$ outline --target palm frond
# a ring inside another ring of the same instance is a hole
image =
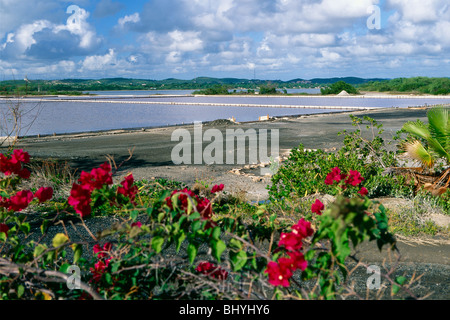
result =
[[[427,125],[426,125],[422,122],[418,120],[417,122],[409,121],[407,122],[403,125],[402,130],[406,132],[421,138],[428,140],[431,136],[431,134],[429,130]]]
[[[403,143],[401,148],[405,151],[404,156],[411,159],[412,160],[420,162],[423,166],[430,168],[434,165],[434,160],[432,154],[427,151],[420,141],[417,140],[413,141],[408,141]]]
[[[432,136],[440,145],[442,150],[438,150],[439,148],[435,151],[441,156],[446,157],[450,162],[450,108],[444,108],[443,106],[433,107],[435,108],[430,109],[427,115],[429,122],[429,129]]]

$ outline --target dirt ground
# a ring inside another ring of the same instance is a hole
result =
[[[194,137],[192,125],[157,128],[143,128],[139,130],[122,130],[41,137],[31,137],[21,140],[17,147],[25,149],[33,158],[66,160],[74,168],[81,170],[89,170],[105,161],[107,155],[112,155],[118,164],[127,159],[133,149],[132,158],[121,166],[116,177],[117,181],[129,172],[133,172],[135,179],[148,179],[163,178],[180,181],[192,186],[197,180],[210,184],[223,183],[227,192],[239,194],[249,201],[262,201],[268,198],[267,186],[270,182],[270,177],[261,175],[260,167],[252,168],[247,165],[228,164],[212,165],[201,164],[197,165],[184,164],[175,165],[170,154],[179,141],[171,141],[172,133],[177,129],[187,129]],[[226,129],[255,129],[259,134],[261,129],[279,129],[279,146],[281,155],[287,155],[291,149],[302,143],[304,148],[334,150],[342,145],[342,137],[336,134],[345,129],[352,130],[349,114],[360,116],[366,115],[376,120],[383,125],[385,140],[389,142],[406,121],[420,119],[426,122],[426,108],[409,108],[407,109],[388,109],[278,118],[260,122],[232,123],[221,121],[203,125],[203,131],[211,128],[218,129],[226,136]],[[432,299],[450,299],[450,241],[446,239],[419,239],[399,238],[399,247],[402,254],[401,270],[410,275],[416,272],[424,275],[421,281],[424,293],[433,291]],[[381,264],[387,257],[380,253],[373,246],[363,248],[361,255],[369,262]],[[362,273],[359,277],[361,283],[366,276]],[[203,149],[210,143],[203,142]]]

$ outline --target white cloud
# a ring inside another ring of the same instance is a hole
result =
[[[123,29],[127,23],[137,23],[141,21],[139,13],[135,13],[131,15],[127,15],[122,18],[121,17],[118,21],[118,25]]]
[[[94,71],[103,70],[106,68],[110,68],[117,64],[116,58],[116,54],[113,49],[109,49],[108,53],[104,55],[95,55],[86,57],[82,62],[82,66],[80,70],[81,72],[90,71]]]

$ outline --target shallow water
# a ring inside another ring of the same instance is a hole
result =
[[[115,95],[93,97],[53,97],[37,99],[22,99],[20,106],[22,114],[22,130],[20,135],[55,134],[121,129],[142,128],[192,123],[196,121],[210,121],[218,119],[228,119],[233,117],[238,121],[257,121],[259,117],[268,115],[274,117],[345,111],[347,109],[337,110],[306,108],[295,108],[291,106],[331,106],[371,108],[420,106],[444,103],[449,99],[425,98],[416,99],[402,98],[359,98],[355,97],[291,96],[266,97],[250,96],[169,96],[147,95],[137,94],[133,96],[125,95],[117,91]],[[0,111],[2,112],[1,135],[6,135],[12,126],[8,110],[14,101],[0,100]],[[171,102],[178,103],[186,103],[186,105],[170,105]],[[220,104],[211,106],[200,105],[207,103]],[[231,106],[229,105],[241,104],[253,106]],[[253,105],[265,105],[257,108]]]

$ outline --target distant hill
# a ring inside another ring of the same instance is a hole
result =
[[[331,84],[335,83],[339,81],[343,81],[349,84],[355,85],[362,84],[374,81],[379,81],[390,80],[388,79],[377,78],[367,79],[355,77],[342,77],[340,78],[316,78],[309,80],[313,83],[324,85],[327,84]]]

